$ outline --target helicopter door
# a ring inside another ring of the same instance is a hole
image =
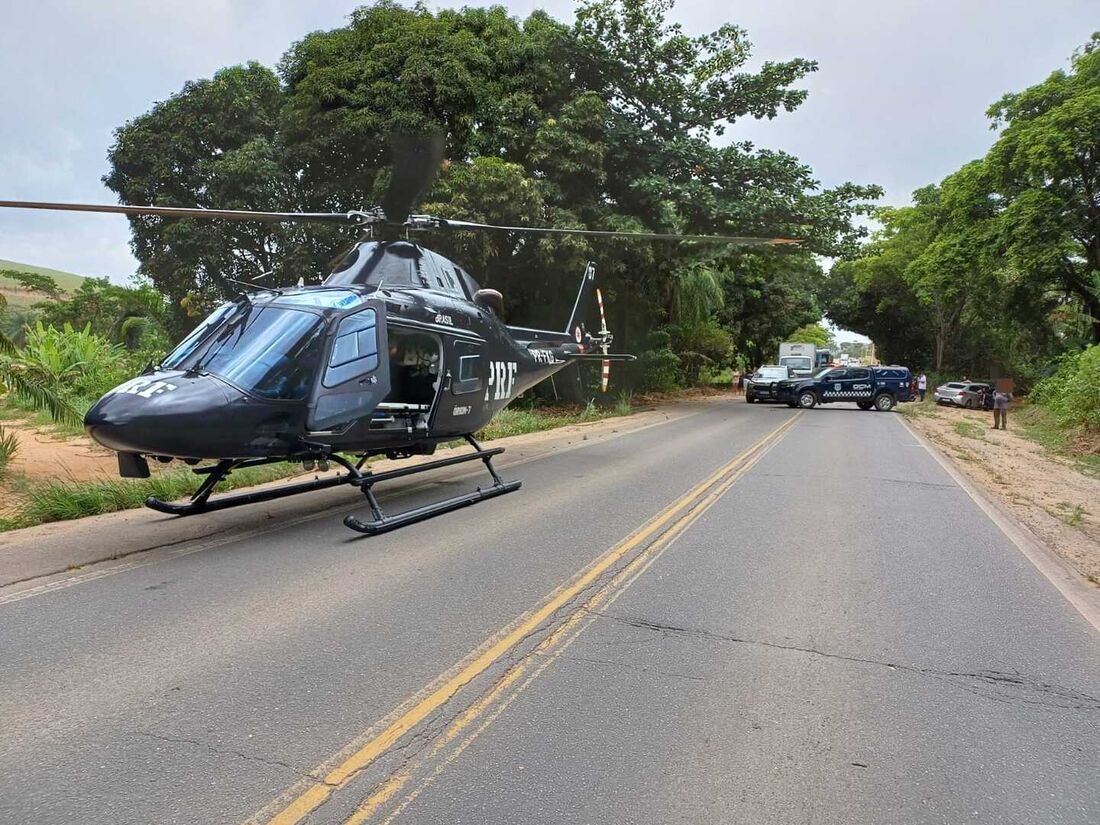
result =
[[[372,299],[365,308],[340,318],[323,364],[316,398],[310,412],[308,427],[311,433],[340,431],[364,416],[368,416],[390,391],[390,375],[385,355],[388,351],[383,303]]]
[[[468,422],[477,422],[477,418],[482,409],[481,401],[487,369],[486,360],[483,355],[484,344],[452,338],[448,343],[451,350],[447,358],[449,382],[449,391],[441,396],[436,422],[438,427],[461,431],[475,425]]]

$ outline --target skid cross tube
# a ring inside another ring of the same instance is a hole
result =
[[[225,495],[209,500],[214,488],[235,469],[279,462],[285,459],[222,460],[210,467],[196,468],[193,472],[207,476],[187,503],[170,503],[150,495],[145,501],[145,506],[162,513],[181,516],[207,512],[271,500],[307,492],[355,483],[362,477],[360,469],[365,461],[365,457],[354,465],[340,455],[332,454],[326,458],[349,470],[346,474],[231,495]]]
[[[464,437],[473,448],[474,452],[427,462],[415,466],[374,474],[368,472],[349,482],[362,489],[371,511],[372,520],[364,521],[350,514],[344,518],[344,524],[352,530],[369,535],[375,535],[389,531],[517,490],[521,487],[522,481],[504,482],[491,463],[491,458],[504,452],[504,448],[483,449],[471,434]],[[492,486],[425,505],[390,516],[383,512],[372,490],[373,485],[379,482],[412,475],[475,460],[483,461],[493,480]]]

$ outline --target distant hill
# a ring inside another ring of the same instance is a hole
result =
[[[0,270],[8,269],[44,275],[51,277],[62,291],[68,293],[75,292],[86,278],[73,273],[6,260],[0,258]],[[47,298],[41,293],[29,291],[10,278],[0,277],[0,291],[6,298],[10,305],[28,305]]]

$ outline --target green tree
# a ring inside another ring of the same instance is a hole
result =
[[[87,324],[91,332],[115,343],[120,343],[132,350],[143,344],[164,346],[167,342],[164,332],[170,320],[170,310],[162,293],[147,282],[139,282],[134,286],[124,286],[112,283],[106,278],[86,278],[76,292],[64,299],[36,304],[37,309],[44,324],[62,328],[66,323],[78,328]]]
[[[268,68],[252,63],[218,71],[212,79],[186,83],[183,90],[117,130],[108,158],[112,168],[103,181],[127,203],[288,211],[302,208],[301,188],[287,162],[279,125],[283,97],[278,78]],[[179,333],[195,323],[192,317],[239,291],[226,279],[248,280],[270,271],[273,282],[287,284],[317,273],[318,263],[337,248],[339,236],[330,229],[268,223],[131,217],[132,248],[140,263],[140,272],[167,296],[172,308],[174,330]]]
[[[817,66],[802,57],[746,69],[752,50],[745,31],[731,25],[693,37],[669,20],[670,0],[583,0],[571,27],[539,11],[520,21],[500,7],[431,11],[423,3],[407,8],[385,0],[357,9],[343,28],[310,34],[286,51],[276,74],[257,64],[224,69],[209,80],[198,80],[117,131],[107,182],[125,201],[270,210],[345,211],[377,203],[388,184],[393,133],[438,128],[447,134],[447,162],[420,211],[490,222],[588,228],[782,235],[805,239],[801,252],[746,253],[692,244],[673,245],[455,232],[426,237],[423,242],[464,264],[483,282],[503,291],[508,320],[531,325],[558,323],[571,306],[576,280],[587,260],[598,260],[614,332],[622,341],[638,341],[657,327],[721,319],[735,339],[767,341],[821,315],[802,316],[816,301],[804,280],[810,253],[837,255],[852,250],[862,233],[852,222],[879,193],[877,187],[848,184],[822,191],[808,167],[786,154],[739,143],[718,146],[715,139],[740,118],[774,117],[799,105],[807,94],[794,86]],[[269,269],[276,284],[320,276],[340,241],[332,228],[134,219],[134,249],[144,273],[171,298],[176,331],[188,324],[187,313],[200,311],[234,291],[227,278],[246,280]],[[779,289],[741,279],[743,268],[786,273]]]
[[[743,253],[727,263],[729,275],[724,282],[725,302],[718,316],[734,336],[735,348],[749,362],[744,366],[760,366],[776,355],[779,343],[786,340],[793,331],[822,317],[818,299],[822,276],[821,269],[813,257],[806,255],[771,255],[755,253]]]
[[[932,337],[924,318],[924,309],[903,274],[903,266],[896,265],[890,248],[880,238],[868,244],[863,255],[838,261],[831,267],[825,280],[825,309],[829,318],[840,326],[857,331],[869,337],[875,342],[878,356],[883,362],[923,366],[931,362]]]
[[[833,345],[832,336],[828,329],[817,323],[805,325],[797,329],[787,337],[787,341],[796,342],[811,343],[822,349],[828,349]]]
[[[0,269],[0,276],[15,281],[26,290],[43,293],[51,298],[60,298],[61,292],[55,280],[51,277],[43,274],[11,269]]]
[[[1003,210],[1001,242],[1012,265],[1030,278],[1058,287],[1079,298],[1091,319],[1092,343],[1100,343],[1100,32],[1073,58],[1071,71],[1055,71],[1043,82],[1018,93],[1007,94],[987,111],[1001,135],[985,159]]]

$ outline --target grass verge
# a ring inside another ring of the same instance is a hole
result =
[[[929,398],[923,402],[918,401],[901,403],[895,407],[896,411],[909,420],[925,416],[931,416],[935,415],[936,404]]]
[[[87,516],[141,507],[150,495],[169,501],[191,495],[202,479],[189,470],[181,469],[158,474],[148,479],[110,479],[81,482],[54,480],[14,483],[22,502],[13,516],[0,520],[0,532],[51,522],[75,519]],[[302,472],[301,464],[279,463],[236,471],[219,486],[218,490],[227,490],[269,482]]]
[[[978,423],[970,419],[959,419],[952,424],[955,432],[964,437],[982,441],[985,441],[985,428]]]
[[[629,400],[611,407],[601,408],[591,403],[584,407],[520,408],[506,408],[496,415],[489,425],[476,435],[481,440],[490,440],[505,437],[542,431],[569,425],[602,420],[629,414],[635,411]]]
[[[1100,479],[1100,439],[1079,431],[1068,430],[1058,423],[1053,413],[1038,405],[1026,404],[1009,414],[1009,427],[1015,425],[1025,437],[1039,444],[1048,451],[1069,460],[1078,471],[1090,477]]]

